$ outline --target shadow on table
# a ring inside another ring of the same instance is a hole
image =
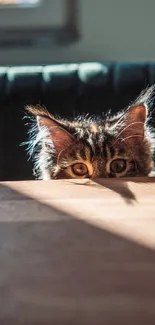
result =
[[[105,187],[113,191],[118,194],[125,200],[127,204],[132,204],[135,200],[136,202],[136,197],[135,195],[130,189],[127,182],[126,181],[121,179],[121,181],[116,179],[112,182],[108,182],[110,181],[105,179],[103,182],[101,179],[97,179],[99,180],[95,180],[95,183],[100,185],[101,186]]]
[[[59,324],[70,325],[76,324],[83,325],[112,325],[116,324],[123,325],[138,325],[155,325],[155,310],[154,306],[155,292],[155,252],[125,238],[81,221],[70,215],[25,196],[1,184],[0,189],[0,212],[1,216],[0,227],[0,324],[7,325],[55,325]]]
[[[109,179],[105,178],[95,179],[91,179],[93,180],[88,179],[84,182],[83,183],[84,186],[100,186],[109,189],[114,192],[118,194],[124,199],[127,204],[132,204],[136,201],[137,201],[135,193],[129,188],[129,181],[132,183],[147,183],[147,185],[152,183],[153,181],[155,184],[155,177],[136,177],[131,178],[125,178],[115,179],[117,178]],[[74,184],[79,185],[81,186],[81,182],[76,182],[78,181],[74,180]]]
[[[102,179],[91,179],[84,180],[86,181],[82,183],[85,186],[94,186],[98,187],[99,186],[109,189],[114,192],[118,194],[124,199],[127,204],[131,204],[135,202],[136,201],[136,197],[134,193],[132,192],[128,186],[128,182],[127,184],[126,180],[120,179],[122,180],[114,179],[107,179],[102,178]],[[80,185],[81,186],[81,182],[77,182],[77,180],[75,180],[72,182],[76,185]]]

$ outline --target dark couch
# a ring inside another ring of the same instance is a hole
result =
[[[128,105],[139,93],[145,86],[155,83],[155,64],[139,63],[141,64],[117,63],[84,63],[80,64],[72,64],[44,66],[0,67],[0,103],[1,107],[0,112],[0,180],[15,180],[32,179],[32,163],[27,161],[27,156],[24,148],[19,144],[27,139],[27,128],[23,119],[24,115],[24,107],[28,104],[44,104],[50,112],[60,114],[63,116],[72,116],[82,112],[100,114],[110,108],[114,112]]]

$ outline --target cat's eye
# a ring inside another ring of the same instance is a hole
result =
[[[121,173],[125,171],[126,169],[126,160],[122,159],[116,159],[112,161],[110,165],[110,171],[115,174]]]
[[[73,173],[77,176],[86,176],[84,175],[88,174],[88,169],[86,165],[82,163],[77,163],[71,166]]]

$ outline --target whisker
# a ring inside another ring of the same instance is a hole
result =
[[[121,142],[127,139],[135,137],[139,137],[143,138],[143,136],[139,135],[132,135],[130,136],[129,136],[125,138],[116,138],[116,140],[112,143],[110,147],[114,145],[120,140],[121,140]]]
[[[120,124],[121,124],[121,121],[124,120],[124,116],[126,115],[126,111],[125,111],[118,120],[115,124],[115,127]]]
[[[57,157],[57,164],[60,169],[62,169],[59,164],[60,157],[63,151],[67,150],[66,149],[62,149],[59,153]]]
[[[127,140],[127,139],[136,137],[141,138],[145,138],[143,136],[139,135],[132,135],[125,138],[122,138],[121,142]]]
[[[142,122],[133,122],[131,123],[122,130],[121,131],[117,136],[118,137],[126,130],[131,126],[137,124],[143,124],[144,126],[144,123]]]
[[[128,152],[129,150],[131,154],[135,164],[136,170],[137,174],[138,173],[138,169],[136,159],[135,161],[135,157],[131,149],[127,143],[126,143],[125,139],[122,139],[123,142],[124,140],[126,147],[127,145]]]

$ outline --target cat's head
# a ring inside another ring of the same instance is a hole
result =
[[[152,168],[153,140],[152,133],[148,125],[149,114],[148,113],[154,87],[151,87],[143,92],[133,104],[117,115],[113,116],[108,115],[103,118],[92,118],[81,116],[72,121],[61,119],[57,119],[42,108],[29,106],[27,110],[35,116],[35,131],[29,143],[29,150],[30,154],[34,155],[35,165],[35,171],[39,179],[85,178],[112,177],[144,176],[149,174]]]

